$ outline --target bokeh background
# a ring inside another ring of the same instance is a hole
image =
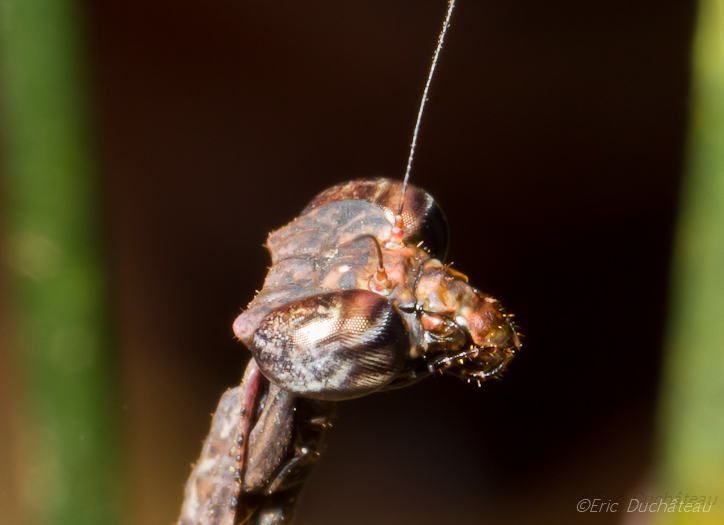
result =
[[[541,1],[462,0],[457,7],[425,115],[411,181],[433,194],[447,213],[451,234],[450,260],[480,288],[501,300],[525,333],[524,348],[503,379],[474,388],[445,376],[409,388],[342,403],[321,462],[302,495],[298,524],[497,524],[622,523],[623,513],[579,514],[576,503],[592,494],[626,501],[638,491],[658,495],[653,486],[657,446],[656,417],[674,235],[684,160],[696,2],[677,0]],[[103,245],[109,266],[112,321],[116,335],[112,370],[119,389],[108,405],[118,442],[119,524],[172,524],[180,508],[183,488],[221,393],[238,382],[250,353],[232,338],[231,323],[261,285],[270,259],[263,246],[267,233],[293,219],[316,194],[335,183],[367,176],[403,176],[414,119],[445,7],[441,0],[264,2],[260,1],[108,0],[80,4],[93,142],[99,180]],[[5,271],[2,289],[0,460],[0,524],[31,524],[43,492],[28,491],[17,452],[24,441],[22,358],[16,347],[11,271]]]

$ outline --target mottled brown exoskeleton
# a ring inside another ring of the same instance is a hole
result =
[[[477,382],[501,371],[518,345],[517,335],[498,302],[469,285],[467,277],[442,263],[447,249],[447,227],[441,209],[429,194],[413,186],[408,187],[402,215],[404,232],[400,241],[394,239],[395,211],[399,205],[402,182],[385,179],[352,181],[322,192],[292,223],[270,235],[267,245],[272,255],[272,266],[261,290],[234,324],[234,333],[250,350],[265,377],[287,391],[308,398],[330,401],[354,398],[387,388],[407,385],[436,372],[448,373]]]
[[[329,188],[314,199],[293,222],[269,235],[267,245],[273,260],[262,289],[233,324],[234,334],[253,353],[240,387],[229,390],[219,404],[200,458],[187,483],[179,525],[290,524],[299,491],[318,459],[323,435],[333,411],[334,402],[409,385],[436,373],[447,373],[475,383],[500,374],[520,346],[519,335],[497,300],[469,285],[467,277],[444,263],[448,242],[446,221],[438,204],[427,192],[406,183],[427,90],[455,2],[451,0],[421,104],[404,182],[384,178],[354,181]]]
[[[317,460],[321,438],[332,411],[332,403],[414,383],[437,372],[451,374],[468,381],[478,382],[501,373],[520,345],[516,329],[498,302],[470,285],[466,276],[442,263],[447,247],[447,228],[442,211],[430,195],[410,184],[402,212],[402,228],[396,228],[395,218],[403,182],[386,179],[352,181],[327,190],[313,200],[296,220],[271,234],[267,243],[273,262],[262,289],[234,323],[235,334],[254,355],[241,386],[224,395],[203,454],[187,487],[187,501],[200,501],[181,523],[234,523],[216,519],[241,509],[240,515],[251,517],[249,523],[289,523],[298,491]],[[213,493],[214,498],[200,498],[200,494]]]

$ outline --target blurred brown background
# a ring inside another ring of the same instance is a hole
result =
[[[460,0],[434,82],[411,180],[435,196],[447,214],[451,230],[450,261],[515,314],[525,336],[525,348],[504,379],[474,389],[452,378],[436,378],[411,388],[341,404],[326,454],[303,494],[298,524],[410,524],[617,523],[622,514],[579,514],[574,507],[583,496],[629,497],[646,484],[652,458],[653,424],[671,245],[687,113],[689,49],[694,17],[694,2],[641,0],[519,2]],[[239,381],[249,353],[232,339],[231,322],[262,283],[270,257],[262,246],[268,232],[289,222],[321,189],[355,177],[403,175],[414,119],[446,4],[443,0],[264,2],[260,1],[106,0],[87,4],[98,125],[107,204],[109,251],[113,260],[124,393],[118,411],[126,428],[128,524],[172,524],[181,505],[183,484],[198,453],[220,394]]]

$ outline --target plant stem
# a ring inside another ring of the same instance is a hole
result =
[[[113,411],[115,404],[109,332],[108,283],[102,254],[97,172],[94,160],[79,4],[71,0],[5,0],[0,7],[4,187],[7,234],[3,251],[9,263],[14,331],[17,339],[20,391],[14,396],[19,407],[21,435],[16,470],[23,503],[33,523],[58,525],[113,524],[116,520],[117,453]]]
[[[659,490],[673,496],[720,497],[709,514],[678,512],[655,517],[665,523],[724,523],[724,0],[700,0],[693,59],[693,88],[688,150],[674,260],[674,268],[660,418],[661,456]]]

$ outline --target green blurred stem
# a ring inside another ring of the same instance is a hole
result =
[[[14,320],[17,327],[21,390],[16,397],[22,421],[21,451],[17,454],[17,480],[31,521],[38,524],[92,525],[116,523],[117,508],[114,415],[115,407],[108,321],[108,283],[102,255],[97,176],[89,123],[89,108],[79,6],[71,0],[4,0],[0,6],[0,49],[2,84],[3,192],[7,200],[3,210],[8,231],[3,243],[3,259],[10,263]]]
[[[675,256],[665,374],[662,387],[660,488],[661,493],[719,497],[712,514],[707,516],[681,512],[666,517],[657,515],[659,521],[670,523],[724,523],[724,0],[701,0],[694,44],[692,107],[688,149]]]

